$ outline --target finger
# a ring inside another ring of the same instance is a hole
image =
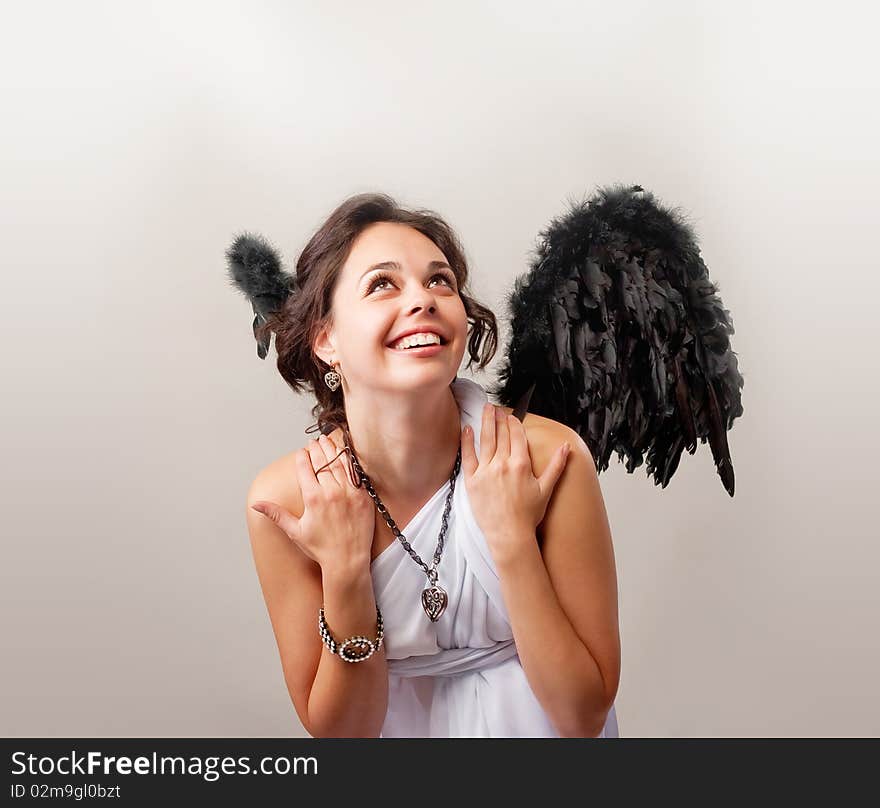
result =
[[[300,488],[303,496],[316,494],[321,490],[308,452],[304,447],[295,452],[295,465]]]
[[[494,455],[496,448],[496,439],[494,407],[491,403],[487,402],[483,410],[481,427],[480,448],[480,464],[489,463]]]
[[[361,488],[362,484],[353,465],[350,452],[347,448],[344,438],[340,437],[337,441],[328,437],[330,444],[337,459],[334,466],[338,466],[342,476],[343,485],[348,485],[356,489]]]
[[[255,510],[272,520],[278,527],[282,529],[289,538],[294,539],[299,535],[299,520],[284,508],[272,502],[264,501],[259,501],[250,506]]]
[[[326,466],[327,460],[321,447],[317,440],[311,438],[308,443],[307,448],[312,467],[317,483],[322,486],[332,485],[336,484],[332,474],[329,470],[329,466]],[[324,466],[324,471],[317,471]]]
[[[495,407],[496,436],[496,456],[503,458],[509,458],[510,454],[510,438],[507,417],[504,411],[501,407]]]
[[[509,414],[507,417],[510,441],[510,454],[512,459],[523,459],[531,462],[528,449],[528,441],[525,433],[524,426],[515,415]]]
[[[467,479],[470,478],[476,470],[478,465],[477,460],[475,455],[473,433],[472,428],[468,425],[463,428],[461,440],[461,449],[462,453],[461,466]]]
[[[363,483],[353,464],[351,451],[344,436],[341,436],[336,440],[331,439],[339,458],[337,462],[341,464],[346,483],[353,488],[358,489],[363,487]]]
[[[549,497],[556,485],[564,469],[570,454],[570,444],[564,443],[555,451],[550,461],[538,480],[540,489],[545,496]]]
[[[332,441],[326,435],[320,435],[318,439],[319,446],[323,454],[324,459],[323,466],[327,469],[323,472],[316,471],[316,473],[330,473],[337,484],[341,486],[346,485],[345,473],[344,468],[341,462],[341,457],[337,458],[339,452]]]

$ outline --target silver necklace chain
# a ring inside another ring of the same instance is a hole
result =
[[[376,492],[368,476],[363,469],[350,445],[347,429],[343,429],[345,444],[354,467],[359,477],[394,535],[400,542],[415,562],[423,568],[432,586],[436,586],[438,577],[437,569],[444,547],[444,541],[448,526],[448,519],[457,476],[461,465],[461,449],[459,445],[453,470],[449,481],[450,487],[446,500],[442,518],[442,524],[431,567],[429,568],[415,551],[399,529]]]
[[[428,577],[429,587],[421,592],[421,600],[424,611],[432,622],[439,620],[448,605],[448,596],[445,590],[439,585],[437,568],[444,548],[444,540],[448,526],[448,518],[455,486],[455,481],[461,465],[461,446],[459,445],[453,470],[449,481],[450,489],[446,499],[442,519],[442,524],[432,564],[430,569],[418,555],[397,527],[394,521],[375,491],[369,478],[361,466],[352,448],[349,434],[345,426],[343,430],[345,447],[343,451],[347,451],[361,483],[365,486],[369,494],[394,535],[401,543],[411,557],[425,572]]]

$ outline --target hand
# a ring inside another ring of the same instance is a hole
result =
[[[303,552],[324,569],[333,566],[343,569],[353,569],[362,564],[369,566],[375,525],[374,504],[365,487],[356,488],[352,482],[358,479],[349,457],[343,445],[337,446],[328,437],[321,435],[318,440],[310,440],[308,447],[295,452],[295,463],[303,504],[303,514],[298,518],[276,503],[264,501],[255,502],[251,507],[274,521]],[[316,470],[331,461],[330,465],[316,474]]]
[[[515,415],[506,415],[502,409],[486,403],[482,417],[480,458],[478,464],[475,454],[473,436],[467,428],[462,437],[462,467],[464,471],[466,488],[475,518],[486,536],[493,553],[515,550],[508,545],[524,535],[532,535],[543,519],[553,491],[567,461],[567,444],[563,444],[554,454],[540,478],[534,476],[528,449],[528,442],[523,425]]]

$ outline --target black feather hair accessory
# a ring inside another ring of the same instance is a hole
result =
[[[683,449],[694,455],[698,441],[709,442],[719,477],[730,496],[734,496],[734,474],[726,434],[736,417],[742,415],[740,391],[744,383],[728,338],[735,329],[708,275],[692,230],[677,213],[661,206],[640,186],[600,188],[590,201],[578,203],[543,231],[530,271],[517,279],[507,301],[511,316],[511,337],[494,396],[520,413],[528,410],[566,424],[578,432],[593,453],[598,472],[607,468],[610,454],[615,450],[630,474],[647,456],[647,472],[664,489],[677,469]]]
[[[289,295],[296,291],[295,277],[283,271],[279,252],[262,236],[246,232],[237,236],[226,252],[228,271],[232,284],[250,300],[255,315],[253,323],[254,336],[257,341],[257,354],[262,359],[266,359],[269,347],[269,338],[258,339],[257,328],[265,322],[270,314],[280,309]]]

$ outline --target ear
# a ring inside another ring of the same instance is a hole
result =
[[[314,352],[316,356],[329,366],[331,364],[331,360],[336,358],[336,351],[331,327],[326,323],[319,331],[314,344]]]

